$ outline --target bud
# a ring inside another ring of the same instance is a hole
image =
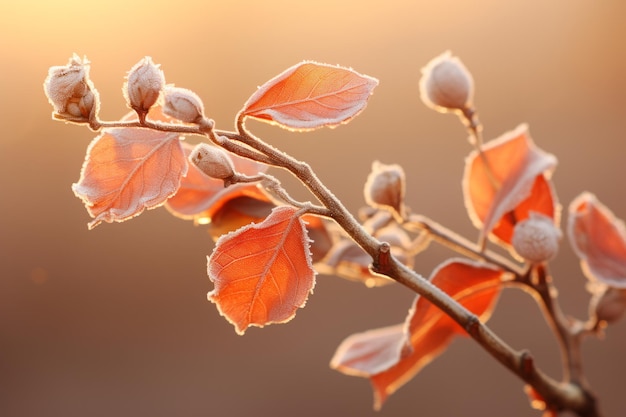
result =
[[[233,177],[235,174],[233,162],[228,154],[220,148],[205,143],[201,143],[194,148],[189,157],[192,162],[204,173],[210,177],[218,179],[226,180]]]
[[[396,164],[390,165],[383,164],[376,160],[372,165],[372,170],[367,179],[364,189],[365,199],[368,204],[372,206],[387,209],[392,209],[392,212],[402,218],[404,217],[405,176],[404,172],[401,166]]]
[[[626,309],[626,290],[607,286],[603,286],[601,291],[595,292],[590,302],[590,315],[597,318],[598,321],[603,321],[607,323],[611,323],[615,322],[623,316]]]
[[[543,262],[551,259],[557,254],[562,234],[560,230],[555,226],[553,221],[550,217],[534,212],[530,212],[529,218],[520,222],[515,226],[512,239],[512,245],[516,252],[523,258],[531,262],[536,263]]]
[[[440,112],[459,111],[463,112],[471,108],[473,104],[473,94],[474,86],[473,79],[470,73],[463,64],[458,57],[453,56],[447,51],[431,60],[422,70],[422,76],[419,83],[421,99],[428,106]]]
[[[163,112],[167,115],[187,123],[200,123],[204,117],[204,108],[201,99],[193,92],[187,89],[175,87],[171,85],[167,85],[164,90],[164,99]]]
[[[82,61],[75,53],[66,66],[55,66],[50,68],[46,79],[44,83],[44,89],[49,101],[54,108],[54,117],[75,122],[87,122],[94,116],[98,103],[95,89],[88,76],[89,70],[89,63],[85,57]]]
[[[153,63],[151,57],[146,56],[128,71],[127,81],[124,86],[124,94],[129,106],[139,113],[147,113],[151,107],[155,104],[165,83],[164,75],[157,65]]]

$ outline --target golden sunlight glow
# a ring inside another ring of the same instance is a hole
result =
[[[202,217],[195,219],[195,224],[198,225],[207,225],[211,223],[211,218],[209,217]]]

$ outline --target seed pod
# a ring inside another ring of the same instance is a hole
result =
[[[164,99],[163,112],[167,115],[187,123],[200,123],[204,117],[204,109],[202,101],[198,95],[187,89],[175,87],[171,85],[167,85],[164,90]]]
[[[140,61],[129,71],[126,82],[123,89],[128,105],[133,109],[139,113],[145,114],[156,102],[164,86],[165,82],[164,74],[158,65],[154,64],[150,56],[146,56]]]
[[[220,148],[205,143],[201,143],[194,148],[189,157],[192,162],[204,173],[210,177],[218,179],[226,180],[233,177],[235,174],[234,166],[232,160],[226,152]]]
[[[94,115],[98,104],[97,93],[88,75],[89,71],[89,63],[85,57],[82,61],[75,53],[66,66],[55,66],[50,68],[46,79],[44,83],[44,89],[49,101],[54,108],[54,116],[58,118],[76,122],[88,122]]]
[[[523,258],[534,263],[540,263],[551,259],[557,254],[562,234],[560,230],[555,226],[553,221],[550,217],[534,212],[530,212],[530,217],[520,222],[515,226],[512,241],[513,249]]]
[[[375,161],[372,165],[372,170],[367,179],[364,189],[365,200],[371,206],[390,210],[401,218],[404,218],[405,175],[401,166],[396,164],[388,165]]]
[[[594,293],[590,303],[590,315],[597,318],[598,321],[603,321],[607,323],[613,323],[620,319],[626,310],[626,290],[607,286],[603,286],[602,290]]]
[[[448,51],[432,59],[422,70],[422,76],[419,83],[421,99],[428,106],[440,112],[460,111],[462,112],[469,109],[473,106],[473,97],[474,83],[471,74],[457,57],[454,56]]]
[[[65,114],[77,119],[84,119],[85,121],[89,119],[95,107],[95,97],[94,93],[89,89],[82,97],[78,98],[71,98],[68,102],[66,108]]]

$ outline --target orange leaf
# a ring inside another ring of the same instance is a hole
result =
[[[182,149],[178,134],[161,132],[137,128],[113,128],[104,130],[89,145],[79,181],[72,186],[74,193],[82,199],[89,213],[95,219],[88,224],[90,229],[102,222],[120,222],[138,215],[145,209],[158,207],[177,191],[181,178],[187,171],[188,165]]]
[[[467,335],[459,325],[424,298],[417,297],[403,326],[393,326],[353,335],[348,338],[340,345],[331,361],[331,367],[347,374],[370,378],[375,394],[375,408],[379,410],[386,398],[411,379],[425,366],[442,353],[456,335]],[[432,283],[448,294],[467,309],[485,321],[490,317],[500,291],[502,272],[476,262],[458,259],[449,261],[439,266],[433,273],[431,279]]]
[[[517,223],[530,217],[530,212],[540,213],[553,219],[556,226],[560,220],[560,207],[554,196],[555,194],[551,182],[543,175],[537,175],[531,189],[530,196],[517,205],[514,209],[504,214],[504,215],[492,230],[492,234],[502,242],[510,244],[512,240],[514,229]]]
[[[208,232],[215,241],[223,235],[246,225],[263,221],[277,205],[273,202],[267,199],[261,188],[249,183],[246,187],[240,188],[237,192],[226,195],[209,210],[201,215],[210,215],[210,221],[208,225]],[[326,255],[332,244],[332,239],[326,229],[325,222],[318,217],[311,215],[305,215],[301,217],[305,224],[310,241],[311,260],[314,264]]]
[[[275,202],[270,201],[261,188],[253,184],[238,184],[238,186],[233,188],[230,193],[222,194],[208,210],[200,214],[197,219],[200,223],[204,223],[208,222],[208,232],[215,241],[223,235],[252,223],[262,222],[271,212],[276,206]]]
[[[463,187],[466,208],[474,225],[480,229],[483,238],[491,233],[506,244],[510,244],[514,227],[516,223],[528,217],[530,211],[541,213],[558,221],[559,208],[548,177],[556,166],[557,161],[554,156],[543,151],[535,145],[528,133],[528,126],[524,124],[517,128],[486,144],[482,147],[484,158],[476,151],[472,152],[466,160]],[[489,171],[484,161],[488,161]]]
[[[596,197],[589,193],[582,193],[569,205],[568,236],[573,247],[580,259],[583,270],[589,279],[596,279],[612,287],[621,288],[626,288],[626,231],[623,221],[616,218],[608,208],[598,201]]]
[[[311,249],[311,259],[313,263],[317,262],[324,258],[331,248],[333,244],[333,239],[327,226],[330,221],[315,215],[307,214],[301,217],[305,223],[308,235],[311,241],[310,251]]]
[[[247,184],[239,184],[225,188],[223,180],[212,178],[206,175],[193,164],[190,164],[187,175],[182,178],[180,186],[176,194],[167,200],[165,207],[175,216],[185,219],[192,219],[200,223],[207,223],[214,211],[213,206],[220,205],[234,196],[243,195],[258,197],[263,201],[269,201],[268,197],[263,194],[256,186]],[[267,165],[263,164],[229,153],[236,171],[245,175],[254,175],[260,172],[264,172],[268,169]],[[188,157],[194,146],[183,141],[182,145],[186,156]],[[242,187],[249,191],[242,192]],[[269,213],[265,213],[263,218]]]
[[[332,127],[349,121],[364,109],[373,90],[378,84],[377,80],[343,67],[304,61],[288,69],[259,88],[248,100],[244,106],[241,114],[276,124],[286,129],[301,130],[310,130],[325,126]]]
[[[216,303],[221,315],[234,325],[238,334],[243,334],[249,326],[262,326],[273,323],[284,323],[293,318],[298,308],[303,307],[315,284],[315,273],[312,268],[309,250],[309,242],[303,222],[297,215],[297,208],[281,206],[274,209],[270,215],[261,223],[248,225],[219,239],[213,252],[208,261],[208,274],[215,287],[208,295],[209,300]]]

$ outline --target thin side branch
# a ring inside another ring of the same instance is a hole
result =
[[[533,267],[528,275],[519,277],[517,281],[530,289],[542,309],[548,323],[557,337],[562,352],[564,381],[579,385],[588,389],[588,384],[584,376],[582,365],[581,345],[582,339],[585,334],[580,330],[586,328],[586,324],[566,316],[562,311],[558,302],[557,294],[546,266],[541,263]]]
[[[485,261],[517,276],[524,274],[524,271],[517,265],[500,255],[487,249],[483,249],[477,244],[472,242],[431,219],[421,215],[412,214],[403,226],[409,230],[418,231],[425,231],[436,241],[441,244],[450,248],[456,252],[472,258]]]

